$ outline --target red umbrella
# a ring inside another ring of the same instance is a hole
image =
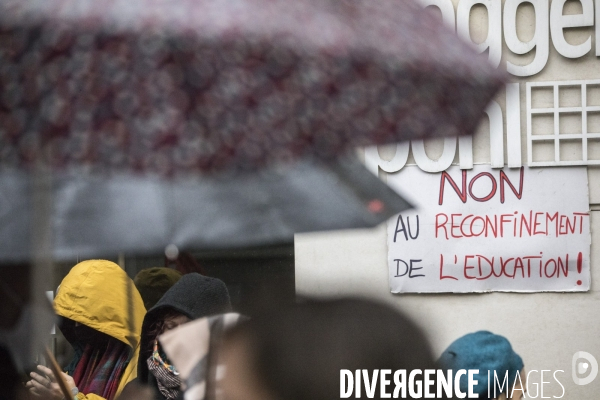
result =
[[[111,249],[131,240],[130,251],[148,250],[148,244],[165,245],[166,239],[192,247],[204,243],[247,243],[293,237],[294,231],[372,225],[407,205],[386,188],[379,187],[374,200],[364,186],[377,178],[360,172],[354,164],[325,168],[300,162],[279,176],[271,164],[292,159],[338,157],[354,147],[430,137],[472,133],[488,102],[502,85],[504,77],[414,2],[405,0],[5,0],[0,3],[0,166],[0,180],[3,224],[0,234],[3,239],[0,259],[29,257],[28,244],[35,250],[34,292],[38,303],[49,278],[45,272],[51,257]],[[235,178],[252,187],[240,197],[237,186],[225,179],[214,183],[210,176],[201,195],[214,200],[208,204],[219,210],[224,199],[240,210],[207,226],[187,220],[183,212],[157,228],[142,229],[145,217],[162,215],[141,212],[141,218],[129,218],[146,207],[170,203],[178,205],[163,211],[202,210],[202,218],[219,217],[192,193],[202,188],[187,184],[170,190],[175,181],[159,183],[156,191],[152,180],[139,183],[153,195],[134,194],[140,203],[129,202],[124,190],[104,191],[96,196],[98,187],[119,188],[121,178],[84,190],[92,183],[60,178],[59,174],[77,172],[149,172],[167,176],[225,170],[253,170],[267,166],[266,173],[246,180],[243,173]],[[56,180],[21,178],[31,166],[50,167]],[[279,226],[266,226],[261,214],[282,222]],[[73,219],[54,217],[52,199],[63,214]],[[308,220],[303,209],[322,213]],[[323,178],[317,186],[306,171]],[[70,208],[68,199],[85,199]],[[64,221],[73,221],[67,229],[59,230]],[[33,185],[31,206],[26,200]],[[77,234],[83,226],[89,236]],[[25,234],[31,223],[32,239]],[[335,218],[334,211],[342,212],[343,218]],[[324,201],[324,192],[335,201]],[[102,217],[90,221],[94,212]]]
[[[184,172],[205,172],[229,168],[254,169],[269,163],[309,155],[331,158],[355,147],[413,139],[473,133],[485,106],[500,87],[504,77],[442,26],[437,19],[409,0],[104,0],[6,0],[0,6],[0,164],[22,168],[40,159],[50,166],[64,168],[83,166],[92,171],[148,171],[166,175]]]

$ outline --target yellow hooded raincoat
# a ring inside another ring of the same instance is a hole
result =
[[[117,264],[104,260],[88,260],[77,264],[62,281],[54,302],[54,306],[57,314],[75,321],[115,338],[130,346],[132,353],[129,363],[120,380],[117,392],[117,397],[121,392],[126,384],[137,376],[137,367],[141,328],[145,313],[143,302],[133,282]],[[94,394],[86,394],[82,397],[80,393],[80,398],[85,398],[92,400],[98,400],[103,398]]]

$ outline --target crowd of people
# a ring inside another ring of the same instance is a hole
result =
[[[44,365],[37,365],[24,383],[20,374],[27,366],[17,342],[15,332],[23,332],[22,325],[27,313],[28,298],[16,294],[27,278],[26,274],[13,274],[0,280],[0,299],[3,305],[0,317],[0,355],[7,360],[0,363],[0,399],[35,399],[62,400],[66,398],[59,381],[65,382],[73,400],[130,399],[318,400],[340,399],[340,370],[356,371],[358,381],[361,371],[388,370],[479,370],[474,390],[481,399],[509,399],[517,376],[523,374],[524,364],[505,337],[484,331],[468,334],[453,342],[436,361],[423,331],[412,321],[394,308],[364,299],[350,298],[323,300],[303,300],[292,306],[274,307],[224,330],[217,341],[212,337],[204,344],[190,339],[186,346],[216,346],[218,350],[194,367],[192,373],[205,373],[207,378],[202,388],[202,395],[183,392],[190,387],[161,344],[162,335],[194,320],[223,315],[233,311],[226,285],[220,280],[193,272],[182,274],[170,268],[154,268],[141,271],[133,281],[116,263],[104,260],[89,260],[78,263],[61,282],[54,299],[58,327],[73,349],[73,357],[59,377]],[[489,396],[488,372],[508,377],[509,381],[493,398]],[[460,377],[460,388],[467,393],[467,375]],[[523,397],[524,389],[520,386],[513,398]],[[379,382],[372,398],[379,398]]]

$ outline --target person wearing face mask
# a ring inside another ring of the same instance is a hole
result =
[[[127,383],[136,377],[136,371],[139,349],[141,326],[145,313],[143,302],[133,282],[117,264],[104,260],[88,260],[77,264],[62,281],[54,301],[55,310],[60,318],[59,327],[67,340],[74,347],[75,355],[67,367],[63,377],[70,389],[74,399],[101,400],[99,399],[113,400],[119,395]],[[64,397],[52,372],[43,366],[38,366],[38,371],[31,374],[31,379],[26,385],[34,399],[62,400]]]
[[[204,276],[197,273],[190,273],[182,276],[178,282],[173,285],[157,303],[145,316],[142,329],[140,359],[138,366],[138,378],[128,386],[140,385],[147,385],[155,390],[155,399],[168,400],[181,398],[179,374],[165,354],[157,340],[158,336],[184,323],[200,318],[228,312],[231,311],[230,297],[226,286],[221,280]]]

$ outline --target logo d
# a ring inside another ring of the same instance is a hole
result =
[[[575,384],[580,385],[586,385],[592,382],[596,377],[598,373],[598,363],[595,357],[589,353],[582,351],[578,351],[573,355],[572,362],[572,377]],[[590,371],[588,376],[580,379],[578,375],[582,375],[588,371]],[[588,362],[577,362],[582,359],[584,359]]]

